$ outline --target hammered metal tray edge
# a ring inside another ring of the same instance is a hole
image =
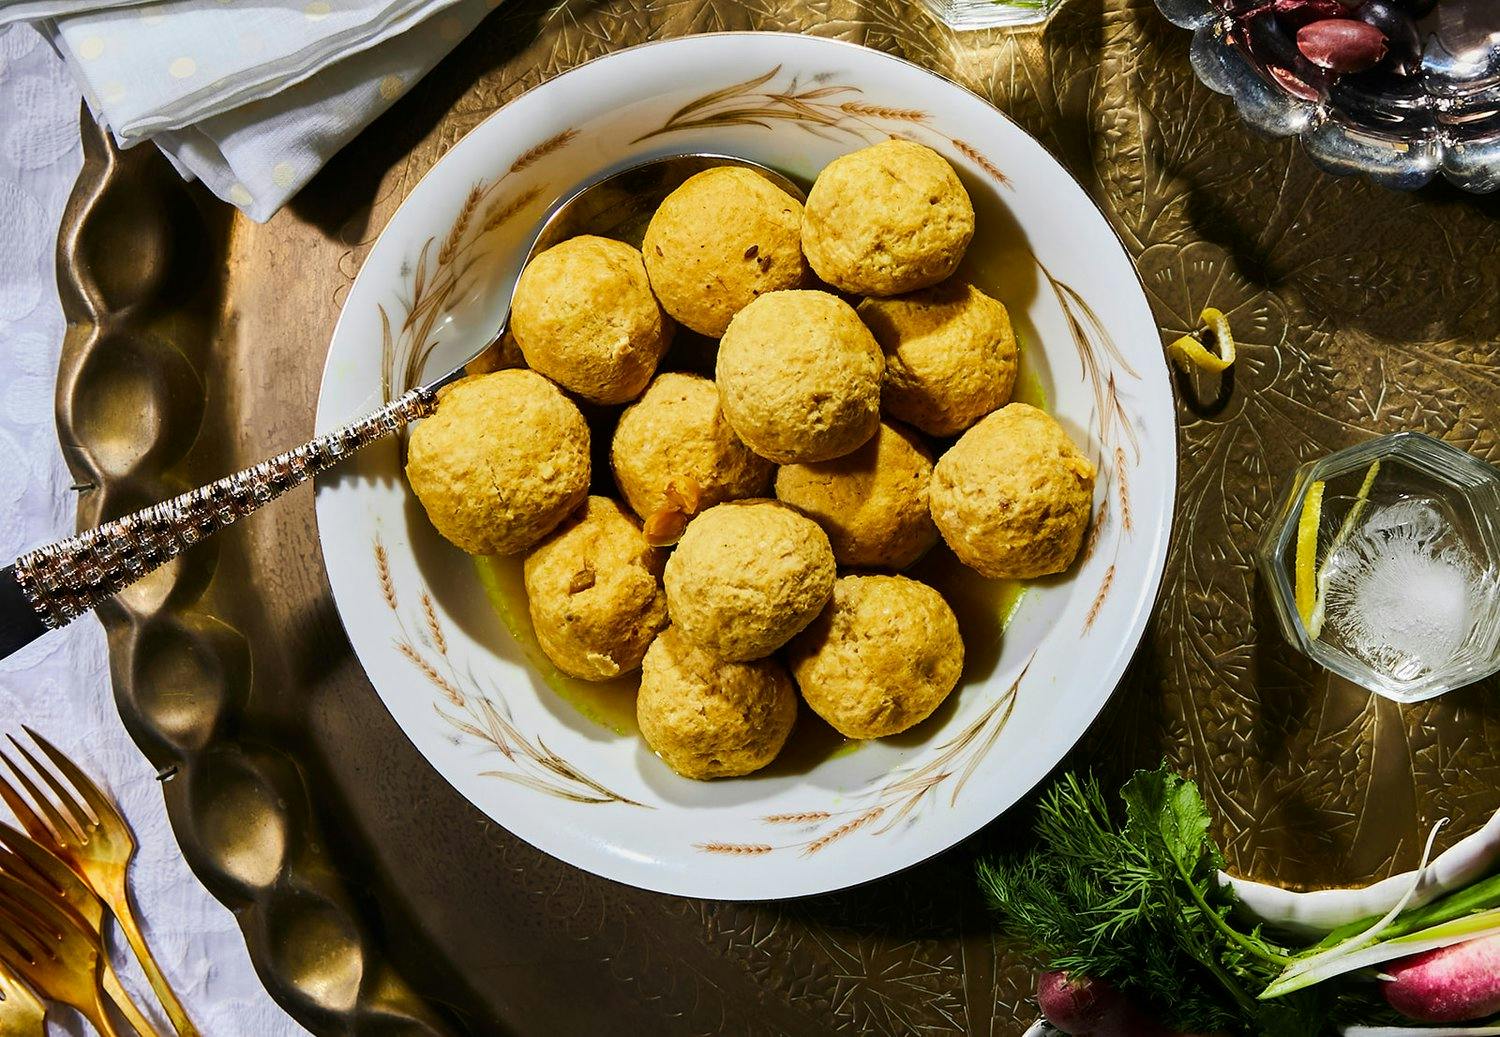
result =
[[[1044,33],[951,35],[902,2],[605,4],[573,8],[513,0],[412,97],[405,113],[442,112],[410,155],[362,137],[324,182],[363,162],[383,170],[375,230],[426,166],[502,101],[564,67],[638,40],[723,27],[826,31],[911,58],[988,97],[1039,138],[1082,179],[1136,259],[1164,336],[1185,332],[1209,300],[1234,315],[1244,360],[1233,395],[1179,412],[1183,497],[1161,608],[1124,687],[1071,760],[1111,776],[1165,756],[1202,781],[1235,870],[1300,886],[1358,882],[1414,864],[1417,831],[1447,813],[1455,839],[1491,812],[1500,768],[1500,716],[1492,705],[1494,683],[1406,712],[1322,679],[1283,649],[1258,599],[1248,555],[1284,470],[1373,432],[1416,426],[1496,459],[1500,264],[1480,262],[1500,208],[1436,190],[1401,197],[1316,172],[1293,144],[1248,138],[1228,103],[1195,83],[1182,34],[1160,19],[1149,0],[1071,0]],[[967,883],[968,855],[1015,840],[1021,820],[1011,818],[942,860],[886,883],[803,904],[735,905],[656,901],[560,872],[486,833],[517,898],[538,898],[551,920],[578,916],[567,937],[586,947],[637,1001],[672,1012],[672,1033],[1019,1033],[1027,1018],[1022,973],[995,943],[975,897],[923,889],[934,881]],[[258,915],[245,925],[253,954],[274,994],[318,1032],[382,1032],[380,1021],[410,1013],[414,1033],[441,1026],[381,963],[368,902],[339,900],[325,864],[302,861],[323,886],[311,900],[281,887],[316,811],[293,766],[267,748],[234,749],[236,712],[257,690],[232,676],[268,632],[233,629],[194,603],[224,595],[224,574],[249,577],[233,536],[106,611],[115,681],[128,725],[158,764],[187,760],[248,803],[287,803],[274,870],[249,843],[201,848],[203,806],[182,767],[166,788],[191,863],[223,899]],[[70,330],[59,386],[59,424],[78,478],[106,489],[82,500],[81,525],[183,489],[189,474],[190,425],[222,439],[234,423],[204,421],[207,357],[152,346],[172,321],[225,322],[230,304],[198,280],[203,297],[145,299],[115,263],[86,261],[87,237],[120,245],[151,223],[99,200],[114,178],[204,220],[188,192],[125,155],[91,156],[64,228],[59,264]],[[341,966],[321,975],[275,948],[291,917],[330,918],[322,931]],[[130,428],[87,383],[127,385],[175,434]],[[106,380],[88,369],[126,340],[151,378],[131,383],[119,362]],[[184,674],[213,691],[214,710],[173,707],[169,690]],[[341,270],[351,280],[373,234],[337,235]],[[1434,315],[1397,304],[1412,294],[1457,303]],[[208,216],[202,240],[214,245],[231,233],[224,216]],[[684,965],[685,932],[713,951]],[[287,225],[259,234],[274,247]]]
[[[287,756],[222,737],[250,692],[250,650],[243,635],[199,606],[222,551],[196,549],[98,610],[108,637],[117,704],[128,730],[159,771],[171,824],[193,872],[237,917],[261,979],[282,1008],[314,1032],[437,1035],[454,1032],[393,970],[320,849],[303,774]],[[178,491],[186,485],[179,462],[191,451],[202,419],[202,365],[220,300],[211,279],[212,263],[222,259],[230,215],[201,190],[181,183],[152,148],[121,152],[84,110],[81,121],[85,160],[60,225],[57,268],[67,328],[59,370],[55,413],[66,459],[80,491],[78,522],[80,531]],[[287,924],[285,915],[301,912],[315,924]],[[227,823],[244,836],[213,834]]]

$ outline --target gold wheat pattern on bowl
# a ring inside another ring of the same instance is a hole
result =
[[[617,803],[635,806],[648,806],[606,788],[550,749],[539,737],[528,736],[517,727],[502,691],[490,681],[486,688],[469,665],[460,666],[453,653],[433,601],[425,590],[419,595],[417,608],[410,613],[404,611],[391,573],[388,554],[378,536],[373,543],[373,558],[382,598],[395,619],[398,635],[392,640],[395,648],[439,695],[433,710],[456,731],[500,755],[504,762],[499,768],[480,772],[482,776],[508,781],[543,793],[586,804]]]
[[[715,855],[751,857],[794,850],[807,857],[865,828],[876,838],[916,819],[919,809],[948,787],[948,803],[952,807],[972,775],[998,739],[1013,713],[1019,691],[1030,665],[1030,659],[1006,691],[987,707],[957,735],[937,747],[922,763],[896,772],[887,780],[855,795],[851,807],[839,810],[814,810],[768,814],[759,819],[762,824],[781,830],[796,830],[798,838],[773,842],[707,841],[694,844],[699,851]]]
[[[1077,564],[1085,563],[1103,540],[1112,520],[1120,527],[1113,538],[1113,553],[1083,623],[1085,633],[1092,628],[1113,587],[1119,557],[1126,538],[1134,533],[1129,474],[1142,460],[1140,441],[1121,390],[1121,380],[1138,382],[1141,378],[1090,305],[1077,290],[1057,278],[1038,259],[1037,264],[1064,315],[1079,361],[1081,374],[1090,387],[1094,398],[1094,414],[1089,431],[1097,433],[1100,452],[1095,458],[1103,495]]]
[[[708,92],[678,108],[657,128],[639,136],[633,144],[681,131],[740,126],[768,129],[786,122],[828,141],[873,141],[896,135],[945,145],[1000,185],[1010,185],[1008,176],[974,144],[940,132],[923,109],[871,103],[860,88],[837,83],[829,73],[776,86],[779,64],[761,75]],[[398,325],[381,306],[384,387],[387,398],[415,384],[437,341],[433,331],[453,295],[464,288],[487,236],[530,207],[546,189],[541,185],[507,191],[509,177],[571,143],[579,134],[571,128],[523,152],[499,178],[472,186],[446,235],[429,237],[404,276],[409,295],[402,299]],[[374,547],[382,589],[401,631],[395,647],[442,697],[433,708],[458,732],[498,751],[510,767],[483,773],[578,802],[640,804],[600,786],[536,739],[529,739],[516,729],[498,688],[482,691],[473,673],[454,668],[436,611],[424,592],[414,638],[398,606],[379,540]],[[1010,686],[956,737],[937,747],[922,764],[854,795],[855,807],[765,815],[762,824],[797,831],[798,839],[765,842],[705,841],[694,845],[705,854],[752,857],[793,849],[808,856],[863,829],[880,836],[915,818],[919,808],[951,781],[950,806],[999,737],[1011,715],[1030,661]],[[1124,540],[1133,532],[1129,471],[1141,462],[1141,445],[1120,390],[1120,381],[1141,379],[1083,295],[1036,261],[1063,314],[1095,406],[1089,432],[1097,434],[1101,500],[1078,561],[1081,566],[1108,541],[1112,554],[1084,619],[1083,632],[1090,632],[1112,589]]]
[[[866,101],[861,88],[834,83],[832,73],[819,74],[804,84],[794,75],[784,88],[772,85],[782,68],[779,64],[761,75],[706,93],[677,109],[660,127],[636,138],[633,144],[683,130],[743,126],[770,129],[775,123],[790,123],[818,137],[836,141],[858,140],[873,141],[895,136],[944,142],[1001,184],[1009,185],[1009,178],[972,143],[948,136],[930,125],[930,113],[920,109],[877,104]]]
[[[378,305],[382,334],[382,390],[387,402],[418,384],[424,365],[439,342],[435,331],[450,302],[462,297],[476,273],[476,264],[490,244],[492,235],[541,198],[548,188],[541,183],[518,188],[511,179],[542,159],[568,146],[579,134],[571,127],[541,142],[519,155],[498,178],[474,183],[445,235],[428,237],[414,260],[402,268],[404,294],[389,311],[384,303]]]

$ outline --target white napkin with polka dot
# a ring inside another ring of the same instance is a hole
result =
[[[270,217],[338,150],[417,81],[482,19],[499,0],[283,0],[277,3],[231,4],[225,0],[181,0],[120,6],[120,0],[106,0],[110,7],[80,11],[76,0],[67,14],[39,24],[74,72],[94,113],[126,148],[146,140],[155,142],[184,176],[199,178],[216,194],[260,222]]]
[[[84,10],[104,9],[110,7],[141,5],[147,0],[0,0],[0,27],[19,21],[34,21]]]
[[[160,132],[181,129],[200,120],[272,94],[304,80],[322,68],[393,38],[452,4],[455,0],[293,0],[289,2],[228,5],[217,0],[168,0],[162,3],[84,11],[55,18],[55,44],[82,81],[86,91],[122,144]]]

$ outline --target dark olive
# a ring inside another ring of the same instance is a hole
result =
[[[1420,18],[1431,12],[1437,4],[1437,0],[1396,0],[1397,6],[1413,18]]]
[[[1248,20],[1243,26],[1247,46],[1252,56],[1263,65],[1295,66],[1301,56],[1297,48],[1294,29],[1290,29],[1272,11],[1263,11]]]
[[[1388,0],[1367,0],[1353,13],[1357,19],[1375,27],[1386,37],[1388,50],[1394,58],[1406,62],[1414,61],[1421,53],[1421,40],[1413,19]]]
[[[1422,87],[1411,78],[1394,76],[1379,67],[1365,72],[1341,76],[1331,89],[1329,99],[1343,115],[1358,125],[1375,128],[1392,134],[1416,135],[1432,124],[1433,116],[1425,103],[1425,93]]]
[[[1271,8],[1284,22],[1296,28],[1313,21],[1328,18],[1347,17],[1350,12],[1337,0],[1272,0]]]

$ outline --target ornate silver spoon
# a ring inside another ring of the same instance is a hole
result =
[[[50,630],[59,628],[178,555],[184,548],[221,529],[360,450],[431,412],[440,389],[464,376],[466,366],[500,341],[509,322],[509,300],[498,328],[453,370],[408,392],[382,408],[292,450],[197,489],[70,538],[30,551],[0,571],[0,659]],[[642,223],[668,193],[694,174],[715,166],[732,165],[754,168],[799,200],[803,190],[783,175],[749,160],[713,154],[688,154],[647,160],[587,183],[557,203],[542,220],[526,254],[526,260],[564,239],[583,233],[610,235]]]

